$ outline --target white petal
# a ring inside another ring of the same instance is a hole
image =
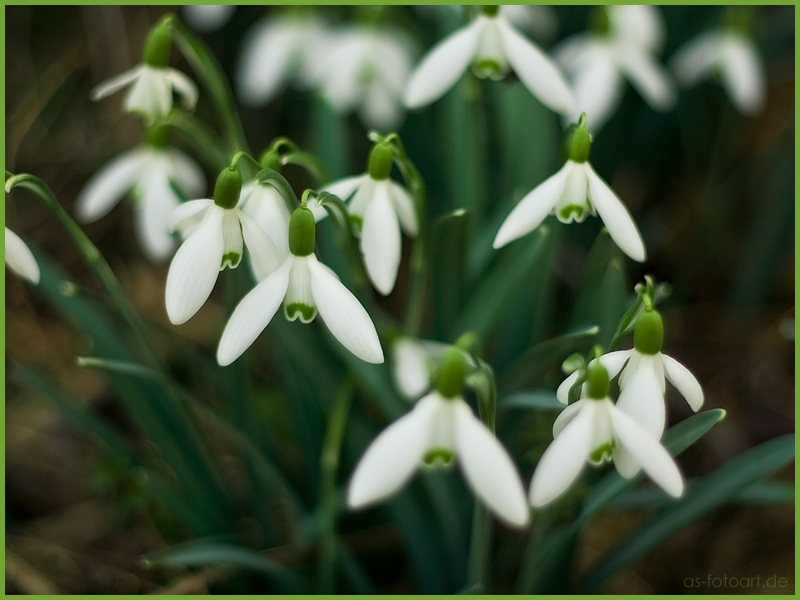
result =
[[[591,36],[586,33],[582,33],[571,36],[559,43],[557,47],[553,50],[553,55],[556,60],[565,70],[570,71],[576,61],[580,61],[588,54],[592,53],[596,44]]]
[[[580,374],[580,371],[575,371],[568,376],[559,386],[556,393],[557,399],[564,404],[568,404],[569,391],[578,379]]]
[[[432,395],[420,400],[411,412],[399,419],[380,433],[368,448],[356,467],[348,487],[347,496],[347,505],[352,509],[364,507],[382,501],[395,493],[408,482],[420,465],[425,453],[429,448],[432,419],[438,408],[438,399]]]
[[[587,460],[591,443],[595,402],[585,403],[580,412],[548,447],[539,461],[534,472],[530,488],[530,503],[535,507],[543,506],[561,495],[577,478]]]
[[[666,411],[664,396],[651,357],[643,356],[635,372],[630,376],[620,394],[616,405],[618,409],[624,412],[638,423],[653,436],[656,440],[660,439],[665,427]]]
[[[702,406],[704,402],[704,395],[701,386],[691,372],[683,365],[673,358],[667,355],[661,354],[662,361],[666,376],[670,381],[684,397],[694,412],[697,412]]]
[[[166,116],[170,113],[172,106],[172,86],[166,74],[166,69],[144,66],[141,75],[134,83],[123,101],[123,108],[125,112],[138,114],[144,118],[149,125]]]
[[[470,408],[462,399],[448,400],[455,403],[455,440],[459,464],[466,480],[479,498],[500,518],[513,526],[522,527],[528,523],[530,514],[520,476],[511,458],[506,450],[482,422],[475,417]]]
[[[403,395],[410,399],[418,398],[429,389],[431,376],[429,365],[431,361],[431,356],[420,343],[411,338],[401,337],[392,345],[393,357],[393,372],[395,381]]]
[[[608,230],[611,237],[620,249],[631,258],[638,262],[644,262],[646,258],[646,252],[642,238],[634,221],[627,208],[616,194],[600,176],[595,172],[590,163],[586,161],[585,165],[589,186],[589,198]]]
[[[119,75],[100,83],[90,91],[90,97],[93,101],[97,101],[113,94],[127,86],[140,77],[144,69],[144,65],[137,65],[137,66]]]
[[[655,53],[662,47],[665,34],[665,28],[662,16],[656,6],[642,5],[618,5],[607,7],[612,33],[617,43],[631,44],[640,49],[645,49]]]
[[[235,5],[183,5],[183,11],[187,22],[195,29],[202,32],[209,32],[216,31],[227,23],[235,9]]]
[[[237,71],[238,94],[244,103],[253,106],[268,102],[275,96],[289,76],[292,68],[292,60],[302,47],[298,44],[297,29],[284,19],[262,21],[248,34],[244,42]]]
[[[388,184],[390,189],[390,197],[400,222],[403,231],[410,237],[416,237],[418,234],[418,221],[414,201],[411,195],[404,187],[392,180],[388,180]]]
[[[352,217],[354,215],[363,219],[367,209],[375,194],[376,187],[381,183],[368,176],[359,186],[354,194],[348,204],[348,211]]]
[[[727,35],[720,53],[720,59],[723,76],[723,84],[731,100],[739,111],[746,115],[755,115],[761,111],[764,104],[766,92],[766,79],[762,62],[757,53],[752,41],[740,35]]]
[[[337,196],[343,201],[347,201],[365,181],[369,179],[368,174],[362,174],[343,178],[325,185],[319,190],[330,193]]]
[[[196,105],[198,97],[198,91],[194,82],[184,73],[176,69],[169,68],[166,73],[166,77],[171,84],[174,91],[181,99],[182,104],[186,110],[193,110]]]
[[[412,109],[428,105],[441,97],[458,81],[473,59],[476,51],[479,36],[483,23],[480,19],[476,19],[473,23],[456,31],[433,47],[426,55],[412,73],[406,86],[403,100],[406,107]]]
[[[601,365],[605,367],[608,373],[609,379],[613,379],[620,371],[625,363],[631,356],[632,350],[626,350],[624,351],[615,351],[602,355],[599,359]]]
[[[284,200],[276,188],[270,184],[254,186],[252,191],[244,203],[242,210],[256,222],[260,228],[264,230],[274,244],[281,256],[285,258],[289,253],[288,238],[289,227],[291,216]],[[243,198],[245,193],[243,188]]]
[[[259,225],[240,210],[236,209],[241,226],[242,235],[250,257],[250,262],[253,273],[257,281],[261,281],[278,269],[284,261],[286,254],[282,255],[266,233]]]
[[[202,170],[192,158],[179,149],[174,148],[170,148],[168,152],[172,168],[172,174],[171,178],[181,191],[183,191],[190,199],[199,196],[206,188],[206,179]]]
[[[197,220],[204,218],[204,212],[209,208],[214,205],[213,199],[199,199],[189,201],[181,204],[173,211],[169,219],[168,224],[171,231],[185,230],[195,226],[198,224]]]
[[[612,426],[616,437],[623,446],[642,467],[653,481],[674,497],[682,495],[684,487],[683,479],[673,459],[661,444],[638,424],[624,413],[612,407],[610,414]]]
[[[140,197],[136,212],[137,222],[137,234],[143,249],[149,258],[154,261],[162,261],[169,257],[175,247],[175,241],[170,233],[169,220],[172,214],[180,204],[180,200],[168,181],[167,167],[165,163],[155,165],[151,163],[144,175],[141,183],[135,187],[135,191]]]
[[[376,129],[380,131],[388,131],[399,129],[404,113],[400,105],[400,100],[398,96],[393,95],[384,83],[375,79],[367,88],[363,102],[359,112],[359,117],[366,127]]]
[[[635,460],[633,456],[624,446],[619,443],[615,443],[612,449],[612,457],[615,467],[620,475],[627,479],[633,478],[641,469],[641,465]]]
[[[240,262],[243,254],[243,240],[240,222],[237,209],[224,209],[224,217],[222,223],[223,249],[222,257],[219,268],[220,272],[227,266],[231,268],[236,268]]]
[[[293,321],[299,318],[304,323],[309,323],[313,321],[318,313],[311,286],[312,277],[309,265],[311,258],[307,256],[295,256],[284,301],[284,314],[287,320]]]
[[[178,250],[170,265],[166,285],[166,309],[172,323],[178,325],[184,323],[196,313],[208,298],[215,284],[220,268],[220,261],[223,251],[222,224],[225,210],[212,205],[207,211],[203,221]]]
[[[225,366],[232,363],[252,344],[271,321],[284,299],[289,283],[289,276],[294,260],[294,256],[289,256],[281,267],[261,282],[244,297],[236,307],[224,329],[217,351],[217,360],[220,365]]]
[[[557,203],[563,190],[568,176],[575,163],[567,161],[565,165],[556,173],[544,181],[523,197],[506,218],[500,228],[492,244],[495,249],[501,248],[510,242],[534,230],[544,219]]]
[[[652,108],[659,111],[669,110],[675,103],[677,95],[670,77],[663,67],[659,64],[647,53],[628,46],[617,50],[617,61],[621,69],[626,75],[632,85]]]
[[[5,261],[7,266],[18,275],[33,284],[38,284],[40,279],[40,269],[31,251],[18,235],[6,227],[5,230]]]
[[[375,187],[375,194],[366,211],[364,216],[360,246],[368,277],[376,289],[384,296],[390,294],[395,285],[401,257],[401,243],[400,228],[394,208],[389,197],[389,189],[385,182],[380,182]]]
[[[581,399],[568,406],[561,411],[557,417],[553,425],[553,437],[556,438],[573,419],[578,415],[580,410],[588,401],[585,399]]]
[[[143,148],[137,148],[120,155],[102,167],[96,174],[91,177],[76,199],[76,218],[83,223],[93,222],[107,214],[137,182],[141,176],[146,162],[152,154],[150,150]]]
[[[576,101],[575,108],[570,116],[570,124],[577,121],[583,112],[587,115],[586,126],[592,131],[599,131],[618,107],[624,90],[624,82],[610,54],[603,46],[595,44],[596,51],[586,55],[580,60],[576,61],[570,71],[575,87]]]
[[[356,356],[367,362],[380,363],[384,361],[383,352],[373,323],[367,312],[350,291],[324,268],[312,253],[309,257],[309,266],[312,278],[311,284],[313,296],[320,315],[329,329],[338,340]]]
[[[718,57],[721,41],[720,33],[714,30],[700,35],[687,42],[670,60],[670,67],[681,84],[685,86],[691,86],[707,75]]]
[[[546,106],[557,113],[568,114],[573,110],[575,99],[572,91],[566,82],[558,66],[535,45],[519,33],[503,17],[498,17],[497,21],[506,57],[514,71],[525,86]]]

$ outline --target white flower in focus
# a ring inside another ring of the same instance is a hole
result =
[[[171,34],[168,26],[159,25],[152,30],[145,45],[143,63],[96,86],[90,93],[92,100],[97,101],[113,94],[126,87],[132,86],[124,100],[123,107],[125,112],[138,114],[144,118],[149,126],[166,117],[170,114],[173,104],[173,92],[178,94],[186,110],[191,110],[196,106],[198,95],[197,86],[183,73],[167,66],[171,49]]]
[[[183,10],[185,18],[188,24],[195,29],[202,32],[212,32],[217,30],[224,26],[230,19],[236,9],[236,5],[184,5]]]
[[[150,260],[163,261],[173,253],[176,244],[170,232],[169,222],[172,214],[182,201],[175,188],[188,197],[197,197],[206,186],[205,176],[200,168],[188,155],[177,149],[144,145],[124,153],[105,165],[91,177],[76,199],[76,218],[83,223],[91,223],[103,217],[129,192],[135,200],[137,233],[141,247]]]
[[[318,312],[330,331],[352,353],[366,362],[383,363],[384,356],[372,319],[353,294],[344,286],[330,269],[318,261],[314,253],[314,215],[306,208],[299,208],[292,217],[291,226],[302,233],[289,233],[290,251],[282,265],[263,280],[241,300],[233,312],[222,334],[217,353],[218,363],[223,366],[233,363],[252,344],[273,318],[282,303],[285,317],[291,322],[299,318],[304,324],[313,321]]]
[[[414,48],[410,40],[395,29],[377,29],[370,27],[349,27],[331,33],[324,44],[316,49],[314,59],[308,72],[309,79],[336,112],[345,115],[357,111],[360,119],[366,127],[386,131],[397,129],[405,116],[401,99],[411,67]]]
[[[534,44],[516,30],[502,13],[480,15],[472,23],[459,29],[433,47],[414,70],[405,89],[404,102],[407,108],[412,109],[428,105],[441,97],[455,84],[470,65],[477,76],[483,78],[503,79],[511,69],[534,96],[553,111],[564,114],[572,112],[574,104],[574,97],[559,68]]]
[[[236,268],[241,261],[244,245],[248,249],[255,272],[263,279],[276,270],[281,265],[281,256],[267,234],[249,217],[236,207],[241,189],[241,179],[236,171],[225,169],[220,176],[215,189],[215,199],[194,200],[181,205],[173,213],[175,228],[180,229],[190,226],[194,227],[177,252],[170,265],[166,285],[166,309],[171,322],[176,325],[184,323],[198,311],[208,298],[215,284],[219,272],[226,267]],[[219,181],[226,178],[238,180],[238,188],[236,183],[221,185]],[[228,190],[220,193],[221,187]]]
[[[270,102],[292,78],[296,78],[302,87],[308,87],[311,83],[310,73],[316,56],[327,46],[324,25],[322,20],[313,15],[292,13],[280,15],[276,17],[270,16],[256,24],[248,33],[244,41],[240,60],[238,64],[236,81],[238,94],[242,101],[252,106],[256,106]]]
[[[392,150],[388,144],[378,143],[373,148],[369,161],[368,173],[342,179],[327,185],[322,189],[345,200],[349,197],[348,209],[355,233],[360,239],[360,248],[368,276],[374,287],[384,296],[390,294],[394,288],[401,259],[401,228],[410,238],[418,235],[418,221],[413,199],[405,188],[389,178],[392,165]]]
[[[764,67],[751,37],[736,29],[719,29],[702,34],[687,42],[671,59],[670,66],[679,82],[686,87],[694,85],[704,78],[718,76],[729,98],[739,112],[748,116],[757,115],[763,108],[766,95],[766,80]]]
[[[581,400],[565,408],[555,421],[553,429],[554,440],[545,451],[534,472],[530,488],[530,502],[535,507],[543,506],[560,496],[577,478],[586,463],[601,464],[613,458],[614,463],[621,475],[629,479],[636,473],[620,467],[620,453],[624,452],[643,468],[653,481],[673,497],[681,496],[684,488],[683,479],[672,457],[653,435],[613,403],[607,396],[609,375],[600,362],[592,362],[589,367],[588,381]]]
[[[456,459],[468,484],[481,501],[500,518],[512,526],[523,527],[529,522],[529,512],[518,472],[507,452],[497,439],[475,415],[461,396],[447,398],[435,391],[420,400],[411,411],[381,432],[368,448],[356,467],[347,491],[347,505],[354,510],[383,501],[400,490],[424,463],[433,464],[443,459],[447,463]]]
[[[575,85],[576,102],[573,111],[565,118],[565,122],[575,121],[581,113],[586,113],[592,129],[597,132],[610,118],[618,106],[624,91],[624,80],[627,79],[647,103],[655,110],[666,111],[674,105],[677,96],[670,76],[653,55],[660,50],[664,37],[664,27],[661,16],[656,7],[647,5],[597,7],[601,33],[588,33],[575,35],[562,42],[555,51],[555,56]]]
[[[616,245],[632,259],[638,262],[645,262],[646,250],[640,233],[628,209],[612,189],[595,171],[588,160],[590,142],[587,131],[582,124],[570,134],[577,141],[571,145],[583,144],[579,150],[571,149],[569,158],[561,169],[524,196],[502,223],[492,246],[497,249],[534,230],[551,212],[563,223],[582,222],[588,214],[599,215]],[[578,140],[578,136],[583,136],[584,140]]]
[[[40,277],[40,270],[37,262],[30,249],[21,238],[7,227],[5,227],[5,262],[8,268],[24,279],[35,285],[39,283]]]

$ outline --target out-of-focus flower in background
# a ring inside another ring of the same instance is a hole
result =
[[[7,267],[24,279],[35,285],[39,283],[40,277],[40,270],[37,262],[30,249],[22,240],[19,236],[7,227],[5,227],[5,262]]]
[[[208,33],[216,31],[224,26],[229,21],[236,9],[236,5],[186,5],[182,7],[184,16],[188,24],[199,32]]]

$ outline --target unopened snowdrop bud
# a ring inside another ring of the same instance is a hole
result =
[[[172,47],[171,32],[168,25],[159,25],[152,29],[148,36],[143,52],[143,62],[148,65],[155,68],[165,68],[168,64]]]
[[[580,118],[579,122],[570,126],[565,133],[565,150],[566,158],[576,163],[585,163],[588,159],[591,151],[592,135],[586,127],[586,116],[584,112]]]
[[[466,373],[466,363],[463,351],[451,346],[442,357],[436,381],[436,390],[445,398],[452,398],[460,395],[463,389],[464,377]]]
[[[644,355],[655,355],[660,353],[663,343],[663,323],[660,314],[656,311],[652,309],[645,309],[637,318],[634,327],[634,347],[637,352]]]
[[[393,150],[391,144],[384,142],[379,142],[372,147],[368,162],[368,170],[370,178],[376,181],[381,181],[389,179],[393,163]]]
[[[258,163],[264,168],[272,169],[277,172],[280,172],[282,165],[279,153],[273,149],[267,149],[262,155]]]
[[[223,169],[217,179],[214,192],[214,203],[218,206],[225,209],[232,209],[236,207],[239,201],[242,185],[242,179],[237,169],[231,167]]]
[[[587,368],[587,397],[592,399],[601,400],[608,396],[609,386],[609,374],[605,367],[598,361],[592,361]]]
[[[315,230],[316,232],[315,218],[311,210],[304,206],[295,210],[291,217],[289,231],[289,244],[290,252],[295,256],[303,257],[311,255],[314,251],[315,241]]]

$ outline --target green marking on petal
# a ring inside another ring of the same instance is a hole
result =
[[[355,235],[360,237],[362,229],[363,223],[363,218],[358,215],[350,214],[350,219],[353,230]]]
[[[483,58],[473,64],[473,71],[477,77],[482,78],[502,79],[505,75],[505,71],[502,65],[496,60],[489,58]]]
[[[299,317],[302,323],[310,323],[316,317],[316,307],[310,306],[304,303],[298,302],[294,302],[284,306],[284,312],[287,320],[292,321],[296,320]]]
[[[455,455],[451,450],[444,448],[435,448],[428,451],[423,458],[423,462],[426,467],[435,468],[448,468],[454,463]]]
[[[242,254],[235,252],[228,252],[223,255],[221,262],[220,270],[225,269],[226,265],[231,268],[236,268],[241,260]]]
[[[570,222],[574,220],[581,223],[585,218],[585,206],[571,204],[560,208],[558,215],[561,222]]]
[[[606,442],[595,449],[590,453],[589,458],[590,462],[595,465],[600,465],[612,459],[612,450],[614,445],[613,442]]]

